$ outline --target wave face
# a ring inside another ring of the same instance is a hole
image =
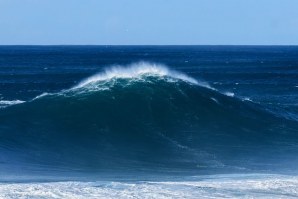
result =
[[[114,67],[83,81],[73,88],[56,93],[50,93],[39,96],[30,101],[0,109],[0,143],[1,167],[11,167],[11,165],[31,168],[60,169],[87,171],[92,170],[138,170],[182,171],[246,170],[271,169],[283,167],[288,169],[295,168],[298,138],[297,131],[297,123],[279,118],[263,110],[259,105],[222,94],[211,88],[206,83],[202,83],[192,78],[159,65],[141,63],[126,67]]]

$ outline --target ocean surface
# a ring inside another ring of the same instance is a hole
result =
[[[298,198],[298,47],[294,46],[0,46],[0,198],[214,198]]]

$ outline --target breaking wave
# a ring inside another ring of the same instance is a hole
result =
[[[170,70],[166,67],[155,64],[140,63],[127,67],[117,66],[107,69],[103,72],[88,78],[72,88],[56,93],[46,93],[37,97],[30,101],[5,108],[0,110],[0,154],[1,160],[0,167],[10,169],[14,167],[33,169],[38,164],[38,168],[75,170],[85,171],[94,170],[98,171],[107,170],[117,171],[128,170],[164,171],[168,172],[177,171],[206,172],[236,170],[246,171],[253,170],[282,168],[293,169],[297,163],[298,128],[297,123],[280,118],[265,111],[258,105],[221,94],[206,83],[201,82],[184,74]]]

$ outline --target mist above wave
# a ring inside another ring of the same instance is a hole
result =
[[[79,88],[88,85],[104,81],[108,81],[112,79],[135,79],[135,80],[150,76],[165,77],[169,77],[173,79],[181,80],[192,84],[208,86],[210,86],[206,83],[198,82],[197,80],[182,73],[172,70],[161,64],[157,64],[144,62],[140,62],[138,63],[134,63],[127,66],[113,66],[105,69],[104,71],[90,77],[86,79],[81,82],[76,86],[73,88]]]

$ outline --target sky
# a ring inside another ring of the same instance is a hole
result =
[[[0,45],[78,45],[298,45],[298,0],[0,0]]]

